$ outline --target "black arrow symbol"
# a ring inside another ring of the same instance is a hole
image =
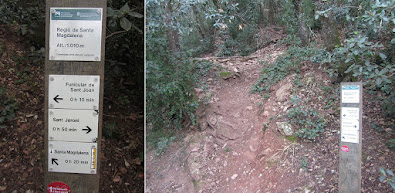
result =
[[[53,98],[57,103],[59,103],[58,100],[63,100],[63,98],[59,98],[59,95],[57,95],[57,96]]]
[[[56,165],[59,165],[56,161],[59,159],[53,158],[52,159],[52,166],[55,162]]]
[[[87,129],[82,129],[83,131],[87,131],[87,133],[85,134],[87,134],[93,130],[89,127],[87,126],[86,125]]]

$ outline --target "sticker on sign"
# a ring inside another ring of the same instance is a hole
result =
[[[66,184],[62,182],[54,182],[50,183],[47,187],[47,192],[50,193],[70,193],[71,191],[70,187]]]
[[[100,76],[76,75],[49,75],[49,80],[48,101],[50,109],[55,109],[59,108],[64,109],[98,110],[99,106],[100,79]]]
[[[101,59],[102,24],[102,16],[103,8],[65,8],[50,8],[49,52],[49,60],[83,61],[100,61]]]
[[[53,141],[49,141],[48,154],[48,171],[51,172],[76,173],[89,174],[96,174],[97,162],[97,143],[87,143],[73,142]]]

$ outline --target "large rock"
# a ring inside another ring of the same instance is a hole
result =
[[[292,136],[293,134],[293,130],[291,125],[286,122],[276,122],[276,124],[280,133],[286,136]]]
[[[290,95],[290,89],[292,88],[292,84],[293,83],[289,82],[285,84],[279,88],[276,92],[276,101],[282,102],[287,100],[289,95]]]

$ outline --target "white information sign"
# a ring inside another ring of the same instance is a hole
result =
[[[341,110],[341,117],[342,115],[341,122],[341,142],[359,143],[359,108],[353,107],[342,107]]]
[[[99,117],[96,111],[92,110],[80,110],[58,109],[50,109],[48,117],[48,130],[49,140],[67,141],[82,142],[96,142],[98,137],[98,119]]]
[[[100,61],[101,59],[102,24],[102,16],[103,8],[65,8],[50,8],[49,50],[49,60],[81,61]]]
[[[76,75],[49,75],[49,88],[48,95],[49,109],[73,109],[98,110],[99,106],[100,76]]]
[[[48,171],[51,172],[77,173],[90,174],[96,174],[97,164],[97,143],[85,143],[71,142],[53,141],[49,141],[48,154]]]
[[[342,99],[341,102],[344,103],[359,103],[359,95],[360,89],[358,85],[349,85],[345,86],[342,86],[341,99]]]
[[[359,108],[355,107],[342,107],[341,110],[342,119],[345,120],[343,119],[348,119],[355,120],[359,121]]]

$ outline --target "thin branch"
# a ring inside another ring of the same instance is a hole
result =
[[[119,31],[109,34],[111,35],[106,36],[106,40],[107,39],[115,35],[128,32],[129,31],[124,30],[123,31]]]

